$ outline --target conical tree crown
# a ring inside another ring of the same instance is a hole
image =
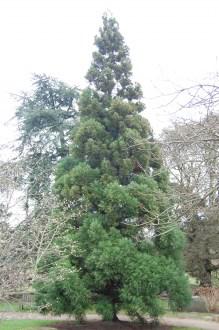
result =
[[[161,167],[161,162],[157,148],[153,145],[153,135],[149,124],[147,120],[138,114],[144,107],[141,101],[142,95],[140,84],[133,84],[131,77],[132,74],[128,48],[125,44],[124,39],[119,31],[119,26],[115,19],[111,17],[103,16],[103,26],[100,30],[100,35],[94,40],[98,50],[93,53],[93,61],[87,75],[87,77],[90,83],[90,87],[82,93],[80,104],[81,125],[74,135],[74,144],[72,148],[74,157],[89,164],[93,168],[97,167],[101,169],[101,174],[118,180],[123,184],[129,183],[134,174],[145,173],[149,174],[153,169],[157,169]]]
[[[95,44],[98,50],[93,53],[93,60],[86,77],[91,84],[99,93],[103,98],[106,101],[114,97],[121,97],[130,101],[133,100],[140,100],[142,96],[142,93],[140,85],[136,83],[134,85],[131,79],[132,73],[132,67],[129,55],[129,50],[124,41],[124,39],[119,30],[119,26],[114,17],[103,16],[103,26],[100,30],[100,35],[95,38]],[[143,109],[143,104],[139,102],[139,111]]]

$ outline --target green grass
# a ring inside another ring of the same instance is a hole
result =
[[[40,327],[47,326],[55,322],[53,321],[49,321],[35,320],[37,321],[31,320],[6,320],[4,321],[0,321],[0,330],[40,330]],[[171,329],[174,330],[200,330],[202,329],[195,328],[175,327]]]
[[[36,310],[36,307],[33,305],[23,305],[23,310],[20,303],[14,302],[6,302],[4,303],[0,303],[0,312],[19,312],[32,311]]]
[[[0,321],[0,330],[39,330],[41,326],[42,327],[45,326],[52,324],[52,321],[38,320],[2,320],[4,321]],[[49,330],[49,328],[47,329]],[[53,322],[54,324],[54,321]]]
[[[54,321],[30,320],[7,320],[3,321],[0,321],[0,330],[40,330],[41,327],[52,325],[53,322],[54,324]],[[202,329],[192,327],[188,328],[182,327],[173,327],[172,330],[200,330]],[[50,329],[49,327],[48,330]]]
[[[9,303],[5,302],[6,303],[0,303],[0,312],[16,312],[20,311],[20,309],[19,304],[12,302]]]

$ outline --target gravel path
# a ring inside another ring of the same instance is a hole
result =
[[[173,326],[192,327],[197,327],[198,329],[207,330],[219,330],[219,322],[208,321],[197,319],[188,318],[170,317],[163,317],[160,319],[161,323],[161,324]],[[74,318],[67,315],[58,316],[48,315],[44,316],[44,315],[38,313],[34,313],[26,312],[25,313],[19,312],[0,312],[0,320],[20,319],[37,320],[64,320],[62,321],[69,320],[74,320]],[[87,320],[99,320],[101,319],[98,315],[94,314],[88,314],[86,317]],[[120,320],[128,320],[128,317],[124,315],[119,315]]]
[[[198,329],[207,330],[219,330],[219,323],[217,322],[200,320],[200,319],[183,318],[169,317],[165,317],[161,318],[161,323],[167,325],[173,326],[192,327],[197,327]]]

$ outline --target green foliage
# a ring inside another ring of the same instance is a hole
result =
[[[76,112],[77,108],[76,105],[79,95],[77,88],[71,88],[62,82],[44,75],[33,75],[33,89],[30,95],[23,93],[19,100],[20,103],[17,109],[16,114],[20,134],[19,139],[19,152],[22,153],[24,160],[25,183],[28,189],[28,195],[30,199],[40,201],[44,194],[49,192],[51,187],[51,181],[55,166],[60,159],[68,155],[68,146],[70,131],[75,124]]]
[[[215,206],[207,207],[202,209],[202,213],[200,216],[194,215],[193,219],[185,225],[185,230],[187,237],[187,243],[185,253],[187,265],[187,268],[190,274],[195,277],[199,280],[201,286],[212,286],[212,280],[211,276],[213,272],[218,270],[219,266],[218,265],[219,252],[218,239],[219,232],[218,221],[218,208],[215,204]],[[196,261],[194,264],[194,260]]]
[[[75,146],[74,149],[74,153],[75,157],[81,159],[86,153],[86,159],[92,167],[98,166],[102,159],[107,156],[108,152],[105,142],[107,139],[107,133],[101,123],[93,119],[89,119],[82,121],[74,137]]]
[[[182,250],[185,245],[185,238],[182,232],[177,229],[179,228],[172,228],[171,226],[169,229],[167,225],[166,230],[168,231],[165,235],[161,235],[156,238],[156,243],[160,250],[162,254],[163,254],[167,257],[171,255],[171,256],[175,261],[175,262],[179,264],[183,262],[181,256]]]
[[[181,271],[172,260],[164,257],[156,256],[145,253],[136,253],[134,261],[129,263],[129,274],[121,293],[125,307],[129,314],[133,316],[139,314],[143,315],[149,313],[151,316],[156,317],[164,311],[158,298],[160,293],[165,291],[169,293],[171,308],[181,308],[188,304],[190,300],[190,292],[184,288],[186,288],[186,278],[182,275],[181,277]]]
[[[134,100],[139,100],[142,95],[140,84],[133,84],[131,79],[132,71],[132,66],[129,57],[129,51],[127,46],[125,45],[123,37],[119,31],[119,27],[117,21],[111,17],[103,16],[103,26],[100,30],[100,35],[95,37],[95,44],[99,50],[93,53],[93,61],[86,77],[90,83],[94,86],[95,90],[98,91],[101,96],[102,101],[107,104],[113,96],[118,96],[129,101]],[[138,110],[142,110],[144,105],[140,102],[137,102]]]
[[[81,196],[81,194],[88,194],[90,185],[92,184],[98,175],[98,169],[92,169],[88,164],[84,163],[80,163],[72,169],[66,174],[62,176],[56,181],[55,188],[60,197],[61,198],[70,200]]]
[[[118,29],[118,24],[114,18],[104,16],[100,36],[94,41],[99,50],[94,53],[92,63],[87,75],[90,85],[81,95],[79,110],[81,123],[72,131],[71,157],[61,162],[57,170],[55,189],[57,196],[68,206],[67,213],[73,215],[67,235],[70,248],[68,257],[68,266],[59,263],[46,274],[51,280],[39,284],[39,301],[45,304],[49,302],[52,310],[57,313],[67,312],[75,314],[81,317],[90,303],[95,305],[98,312],[106,319],[116,320],[116,314],[121,309],[125,309],[132,317],[141,317],[145,312],[156,318],[162,311],[158,296],[164,291],[168,292],[172,308],[183,307],[189,301],[189,293],[181,262],[182,238],[177,228],[173,231],[167,224],[172,225],[169,216],[173,215],[173,211],[165,212],[171,207],[166,193],[168,189],[168,176],[163,168],[159,150],[155,144],[149,123],[138,114],[143,107],[141,101],[142,94],[139,86],[131,82],[131,66],[127,47]],[[163,235],[167,228],[168,233]]]
[[[114,221],[114,225],[121,221],[122,218],[126,219],[127,218],[131,218],[135,216],[137,212],[138,206],[138,200],[134,198],[129,193],[126,187],[122,186],[118,183],[117,182],[113,182],[108,184],[104,190],[102,199],[99,205],[100,213],[101,211],[108,217],[106,218],[111,219]]]
[[[114,316],[113,313],[114,313],[112,304],[111,303],[106,297],[101,297],[103,298],[99,298],[98,301],[95,306],[95,309],[98,314],[102,315],[103,320],[106,321],[110,321],[112,320]]]
[[[55,314],[69,313],[70,315],[74,310],[74,315],[79,321],[84,315],[85,310],[89,308],[89,292],[80,280],[77,271],[71,267],[67,262],[57,263],[57,266],[50,269],[49,274],[47,281],[39,282],[36,285],[36,289],[38,289],[38,294],[36,297],[36,303],[42,303],[42,296],[44,296],[44,312],[52,310]]]

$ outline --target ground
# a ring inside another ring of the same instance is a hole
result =
[[[143,327],[135,323],[131,323],[126,315],[120,313],[119,317],[123,322],[114,323],[100,322],[100,317],[94,313],[86,315],[87,323],[82,325],[77,325],[72,317],[71,318],[67,315],[62,315],[61,317],[49,315],[43,315],[36,312],[24,312],[10,311],[4,312],[0,310],[0,330],[138,330],[142,329],[177,330],[219,330],[219,315],[215,314],[197,313],[177,313],[167,314],[162,318],[160,319],[162,326],[155,328],[148,326]]]
[[[55,325],[51,325],[56,328],[54,329],[61,330],[144,330],[175,330],[188,330],[188,328],[177,328],[173,327],[165,326],[164,325],[155,327],[156,326],[145,325],[141,325],[137,323],[131,322],[119,322],[115,323],[111,322],[106,322],[96,321],[94,322],[90,322],[86,324],[82,325],[78,325],[71,322],[65,323],[67,322],[58,323]],[[190,330],[197,330],[194,328],[190,328]]]
[[[42,320],[42,315],[35,313],[0,313],[0,326],[0,330],[139,330],[143,329],[152,330],[200,330],[204,329],[211,330],[219,330],[219,323],[214,322],[199,320],[189,319],[183,318],[183,319],[171,317],[166,317],[161,320],[162,324],[158,327],[153,327],[150,325],[142,325],[132,322],[128,322],[126,316],[122,315],[120,316],[124,321],[116,323],[108,322],[102,322],[99,320],[97,315],[91,315],[87,316],[87,323],[79,325],[72,320],[66,320],[66,316],[63,316],[63,320],[53,317],[53,320]]]
[[[152,327],[148,325],[140,325],[136,323],[130,322],[118,322],[118,323],[95,321],[91,321],[85,324],[81,325],[75,324],[77,323],[66,321],[68,322],[60,322],[54,323],[54,321],[30,320],[6,320],[4,321],[0,321],[0,330],[144,330],[202,330],[198,328],[194,328],[174,327],[166,326]]]

